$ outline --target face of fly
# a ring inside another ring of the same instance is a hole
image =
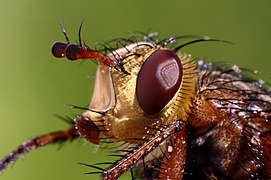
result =
[[[91,102],[86,112],[76,120],[79,122],[83,119],[88,121],[92,121],[98,128],[103,136],[112,137],[117,140],[122,140],[136,143],[137,140],[145,137],[151,128],[158,128],[171,123],[177,119],[187,119],[191,99],[195,94],[195,83],[196,79],[193,73],[196,74],[195,64],[191,61],[189,56],[183,55],[178,55],[173,51],[148,42],[138,42],[116,50],[107,56],[114,61],[119,61],[126,73],[120,70],[117,66],[113,67],[99,62],[96,75],[95,87]],[[190,87],[184,91],[182,86]],[[90,142],[94,141],[92,136]],[[117,60],[120,56],[122,58]]]

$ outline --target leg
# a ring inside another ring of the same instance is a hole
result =
[[[102,177],[102,179],[106,180],[107,179],[116,179],[122,174],[137,163],[140,160],[145,156],[149,154],[152,150],[159,146],[162,142],[173,135],[177,132],[178,132],[177,139],[182,134],[184,134],[184,130],[186,133],[185,123],[181,121],[176,121],[167,127],[163,129],[153,137],[141,145],[132,152],[128,154],[128,155],[119,161],[112,167],[103,172]],[[182,167],[184,168],[184,164]],[[178,133],[181,132],[180,134]]]
[[[159,179],[183,179],[184,172],[185,168],[186,155],[187,145],[187,130],[184,125],[180,131],[170,136],[170,141],[167,147],[167,149],[163,157],[162,162],[160,165],[159,172]]]
[[[77,130],[76,130],[74,125],[73,124],[70,128],[65,131],[60,131],[47,134],[38,136],[25,142],[22,144],[16,149],[8,154],[5,158],[0,161],[0,172],[5,170],[8,165],[13,163],[18,159],[20,155],[25,154],[33,149],[50,144],[54,144],[54,143],[66,141],[66,140],[71,139],[77,138],[78,136]]]

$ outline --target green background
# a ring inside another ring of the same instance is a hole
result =
[[[66,103],[84,106],[89,103],[95,72],[95,65],[90,62],[83,63],[66,61],[53,58],[50,52],[51,43],[64,40],[57,21],[57,16],[61,18],[71,41],[76,42],[79,25],[84,18],[83,39],[92,48],[94,43],[118,37],[128,37],[132,31],[141,31],[145,32],[158,31],[162,37],[193,34],[233,41],[235,45],[215,43],[200,43],[184,49],[185,52],[190,53],[195,57],[203,58],[212,61],[226,61],[262,72],[262,77],[267,81],[271,76],[270,70],[271,42],[271,1],[266,0],[258,1],[247,0],[233,1],[201,0],[193,1],[169,0],[165,1],[159,0],[154,1],[140,0],[135,1],[107,0],[84,1],[80,0],[73,1],[55,0],[0,0],[0,80],[1,84],[0,93],[0,157],[3,157],[25,140],[36,135],[57,130],[64,129],[68,126],[53,115],[74,115],[82,112],[66,107]],[[82,174],[93,170],[77,164],[79,162],[92,163],[109,161],[107,156],[102,156],[100,151],[95,153],[95,147],[82,140],[65,144],[61,150],[56,146],[49,146],[36,150],[25,156],[24,160],[20,159],[13,167],[9,167],[0,177],[1,180],[22,180],[26,179],[33,180],[52,180],[56,179],[72,180],[97,179],[98,177]]]

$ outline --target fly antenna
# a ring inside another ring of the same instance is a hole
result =
[[[82,27],[84,20],[85,19],[83,19],[80,25],[78,32],[78,37],[79,45],[82,46],[82,42],[81,33]]]
[[[70,44],[70,42],[65,29],[61,21],[60,17],[57,17],[61,30],[64,35],[65,38],[67,42],[67,44]],[[81,29],[81,26],[80,27]]]

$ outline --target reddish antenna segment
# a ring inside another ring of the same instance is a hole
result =
[[[99,51],[91,49],[85,45],[82,44],[81,36],[81,32],[83,21],[81,24],[79,28],[78,36],[79,38],[79,45],[75,44],[70,44],[69,39],[63,26],[60,20],[59,19],[59,24],[67,42],[55,42],[53,45],[51,50],[53,55],[57,58],[61,58],[65,57],[70,60],[73,61],[81,59],[96,59],[99,63],[110,66],[110,67],[114,67],[118,64],[117,60],[110,59],[108,56]]]

